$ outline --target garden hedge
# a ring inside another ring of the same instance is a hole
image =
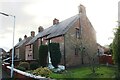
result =
[[[58,68],[58,64],[59,64],[61,60],[61,56],[60,47],[59,43],[50,43],[49,46],[50,55],[52,64],[55,68]]]
[[[45,67],[47,66],[47,62],[48,50],[48,46],[46,45],[41,45],[39,48],[39,60],[40,66]]]

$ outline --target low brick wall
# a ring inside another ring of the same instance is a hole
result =
[[[13,74],[14,72],[13,76],[14,74],[14,79],[17,80],[17,79],[20,80],[48,80],[50,79],[39,76],[36,76],[29,73],[24,72],[14,68],[13,70],[14,70]],[[10,76],[11,70],[10,64],[3,64],[2,66],[3,70],[9,74]],[[9,76],[8,78],[10,78]]]

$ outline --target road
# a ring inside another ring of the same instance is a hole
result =
[[[2,60],[0,58],[0,80],[2,77]]]
[[[2,60],[0,58],[0,80],[2,79],[3,80],[7,78],[9,78],[9,76],[2,68]]]
[[[10,74],[9,76],[3,69],[2,71],[2,78],[3,80],[6,79],[10,78]]]

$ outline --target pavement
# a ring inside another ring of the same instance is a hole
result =
[[[2,68],[2,60],[0,58],[0,80],[4,80],[8,78],[10,78],[10,74],[9,76]]]
[[[8,73],[6,73],[3,69],[2,72],[2,79],[6,78],[10,78],[10,74],[9,76]]]

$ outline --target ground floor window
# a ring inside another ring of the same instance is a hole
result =
[[[76,47],[75,50],[75,55],[78,55],[79,53],[79,48]]]

